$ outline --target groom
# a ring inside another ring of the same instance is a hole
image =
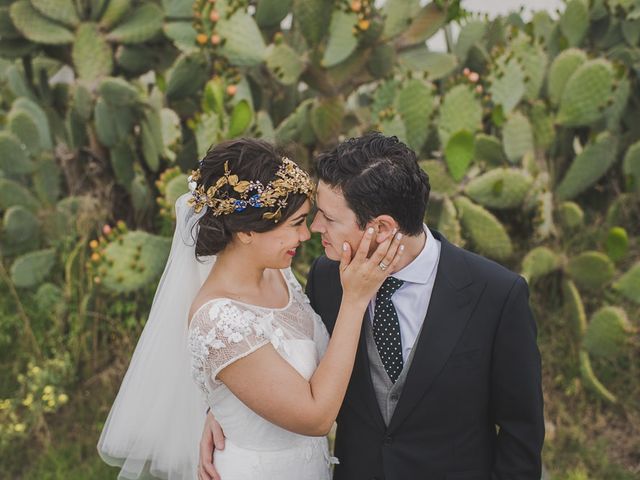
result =
[[[338,267],[343,241],[350,243],[354,252],[366,228],[373,226],[381,243],[396,228],[405,235],[403,261],[371,302],[363,326],[352,376],[337,422],[335,454],[339,459],[334,475],[335,480],[385,479],[390,480],[539,480],[541,476],[541,451],[544,434],[540,357],[536,344],[536,327],[528,302],[528,288],[523,278],[495,263],[450,244],[442,235],[422,224],[430,191],[428,178],[417,164],[415,153],[395,138],[375,133],[346,141],[318,158],[317,212],[310,229],[321,234],[325,255],[314,261],[308,276],[307,295],[331,334],[338,312],[342,294]],[[209,416],[201,445],[202,452],[210,452],[215,421]],[[209,472],[214,471],[209,458],[200,458]]]

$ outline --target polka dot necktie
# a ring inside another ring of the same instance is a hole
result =
[[[389,276],[378,291],[376,296],[373,327],[373,333],[375,342],[384,367],[391,381],[395,383],[401,372],[403,367],[402,349],[399,322],[397,313],[391,299],[392,295],[402,286],[403,281]]]

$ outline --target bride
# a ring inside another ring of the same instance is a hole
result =
[[[367,231],[355,253],[345,243],[339,269],[344,294],[331,340],[289,268],[298,246],[311,237],[305,221],[310,211],[313,184],[308,175],[293,162],[279,155],[271,144],[251,138],[224,142],[212,148],[189,178],[190,191],[176,201],[176,225],[170,255],[151,307],[150,315],[97,445],[100,455],[108,464],[121,466],[119,478],[139,478],[198,479],[198,448],[207,406],[225,431],[225,449],[216,453],[216,467],[223,480],[246,479],[329,480],[331,459],[326,437],[339,411],[351,373],[366,306],[388,275],[379,266],[382,261],[391,272],[403,253],[398,239],[391,235],[367,258],[374,231]]]

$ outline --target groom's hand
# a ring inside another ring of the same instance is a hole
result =
[[[222,480],[216,469],[213,462],[214,450],[224,450],[225,437],[222,429],[210,411],[206,417],[205,423],[200,443],[200,454],[198,472],[198,480]]]

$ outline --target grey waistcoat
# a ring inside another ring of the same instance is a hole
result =
[[[370,318],[365,318],[365,329],[367,354],[369,361],[371,378],[378,405],[384,421],[386,426],[388,426],[392,417],[404,386],[407,374],[412,362],[415,349],[412,349],[395,384],[391,381],[384,368],[373,336],[373,331]],[[421,333],[422,326],[416,340],[416,344]]]

